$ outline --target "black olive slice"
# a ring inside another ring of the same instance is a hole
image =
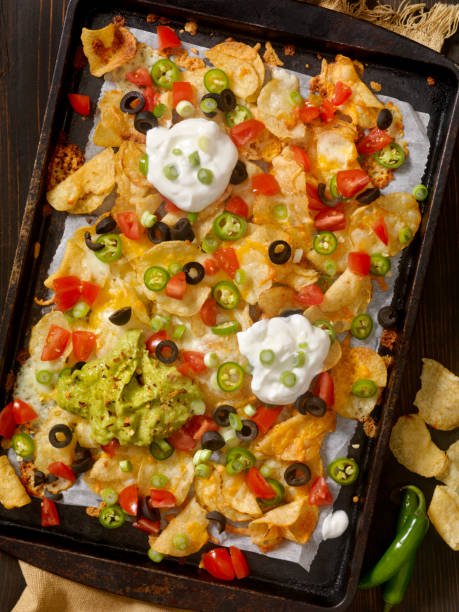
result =
[[[46,477],[46,482],[47,484],[51,484],[57,481],[58,479],[58,477],[52,474],[48,474]]]
[[[311,476],[311,472],[308,466],[303,463],[298,462],[292,464],[285,470],[284,475],[284,479],[287,485],[295,487],[304,485],[310,480]]]
[[[230,178],[230,184],[237,185],[245,181],[248,177],[247,169],[244,163],[240,160],[238,160],[234,168]]]
[[[62,499],[63,497],[62,493],[53,493],[47,490],[45,492],[45,497],[53,501],[58,501]]]
[[[256,305],[249,305],[249,315],[253,323],[259,320],[262,314],[262,311],[258,304],[254,304]]]
[[[338,205],[342,200],[342,196],[340,195],[335,198],[328,198],[326,195],[326,185],[323,183],[319,183],[317,189],[319,197],[322,203],[329,207],[334,207]]]
[[[90,232],[86,231],[84,235],[85,243],[88,248],[93,251],[99,251],[103,249],[104,248],[104,244],[95,242],[92,241]]]
[[[148,229],[148,236],[151,242],[158,244],[164,241],[170,240],[170,229],[168,225],[160,221],[159,221],[152,226],[152,227]]]
[[[36,487],[41,485],[45,483],[46,479],[45,475],[42,471],[34,469],[33,481],[33,485]]]
[[[155,522],[160,520],[160,514],[159,510],[151,505],[150,497],[148,496],[143,498],[141,502],[141,515],[148,519]]]
[[[73,436],[71,429],[67,425],[63,424],[57,424],[51,428],[48,435],[49,441],[52,446],[56,448],[63,448],[67,446],[71,443]],[[57,434],[61,434],[59,438]]]
[[[90,449],[81,449],[85,451],[78,456],[76,460],[72,463],[71,467],[72,471],[76,474],[80,474],[85,472],[89,470],[92,466],[94,464],[94,460],[89,450]]]
[[[190,222],[185,216],[176,222],[170,229],[170,240],[188,240],[191,242],[194,240],[195,236]]]
[[[99,234],[112,233],[116,228],[117,224],[115,220],[111,216],[107,216],[102,219],[96,224],[95,229],[96,233]]]
[[[191,261],[193,262],[188,262],[183,266],[183,270],[185,274],[185,278],[187,283],[191,285],[195,285],[202,281],[205,275],[205,270],[203,266],[198,262]]]
[[[217,451],[225,446],[225,441],[223,437],[218,432],[214,431],[208,431],[203,434],[201,441],[201,447],[204,449],[208,449],[213,451]]]
[[[291,253],[291,248],[289,244],[285,241],[281,240],[276,240],[270,244],[268,252],[270,259],[273,263],[278,265],[286,263],[290,259]]]
[[[236,410],[233,406],[229,405],[221,405],[214,409],[213,415],[213,419],[220,427],[225,427],[229,426],[229,414],[232,413],[236,414]]]
[[[297,314],[303,314],[303,309],[289,309],[282,311],[280,315],[282,317],[288,317]]]
[[[303,394],[297,398],[295,404],[296,408],[300,413],[304,415],[308,413],[306,406],[307,401],[313,396],[312,392],[308,391],[307,392]]]
[[[251,420],[247,419],[242,419],[242,429],[236,432],[237,437],[242,441],[249,442],[253,440],[257,437],[258,433],[258,428],[255,422]]]
[[[80,362],[76,362],[71,368],[71,373],[72,373],[77,370],[81,370],[81,369],[85,364],[86,366],[86,362],[82,361],[78,361]]]
[[[157,359],[163,363],[167,364],[171,364],[177,360],[178,356],[178,349],[176,344],[172,341],[168,340],[164,340],[159,343],[156,347],[155,352]]]
[[[395,326],[398,320],[398,313],[392,306],[387,306],[380,309],[377,317],[378,321],[382,327],[386,329]]]
[[[324,415],[326,411],[327,407],[326,403],[323,399],[319,397],[314,396],[307,399],[305,406],[306,410],[313,416],[320,417]]]
[[[377,117],[377,127],[381,130],[385,130],[389,128],[392,123],[393,119],[393,115],[389,109],[383,108],[379,113]]]
[[[221,533],[225,530],[226,526],[226,517],[217,511],[212,511],[207,514],[206,517],[212,523],[216,523],[217,527],[219,533]]]
[[[229,89],[225,89],[219,94],[219,98],[217,102],[219,109],[224,112],[229,112],[235,109],[237,103],[235,94]]]
[[[129,114],[136,114],[143,110],[145,103],[145,99],[142,93],[134,90],[129,92],[124,95],[120,102],[120,108],[122,112]],[[139,102],[134,106],[131,105],[136,101]]]
[[[120,326],[124,325],[128,323],[132,315],[132,311],[131,307],[124,307],[114,312],[108,317],[110,322],[115,325]]]
[[[158,126],[158,121],[154,114],[150,111],[142,111],[137,113],[134,120],[134,126],[136,130],[144,134],[146,134],[149,130]]]
[[[380,192],[379,188],[375,187],[366,190],[357,196],[357,201],[362,204],[369,204],[375,200],[381,195]]]

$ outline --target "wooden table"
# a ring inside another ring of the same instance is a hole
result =
[[[67,0],[4,0],[0,4],[0,29],[3,39],[0,43],[0,168],[2,175],[0,186],[0,295],[4,295],[8,282],[34,158],[58,45]],[[411,411],[413,398],[418,387],[422,355],[434,358],[459,373],[459,346],[456,340],[459,297],[457,242],[459,207],[459,158],[457,154],[449,175],[447,191],[438,226],[416,327],[412,341],[400,405],[400,413]],[[458,558],[431,527],[420,551],[411,585],[401,609],[407,612],[453,612],[457,611],[459,586]],[[388,499],[390,491],[400,483],[417,482],[430,498],[434,481],[416,477],[402,468],[388,452],[365,563],[369,565],[376,560],[388,543],[395,513]],[[16,560],[0,552],[0,611],[9,612],[22,592],[24,582]],[[380,592],[359,592],[349,610],[356,612],[382,611]],[[450,57],[459,62],[459,43],[457,35],[448,45]]]

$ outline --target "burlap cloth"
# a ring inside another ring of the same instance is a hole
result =
[[[459,7],[458,0],[452,0],[448,3],[437,3],[429,10],[424,3],[412,3],[408,1],[398,2],[394,0],[389,4],[378,3],[374,8],[369,8],[366,0],[306,0],[312,3],[360,18],[391,30],[440,52],[445,39],[453,35],[459,27]],[[117,612],[143,612],[179,610],[175,608],[165,608],[118,596],[73,582],[32,566],[23,562],[19,562],[27,585],[12,612],[100,612],[104,611]]]

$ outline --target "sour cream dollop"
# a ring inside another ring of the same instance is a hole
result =
[[[328,334],[320,328],[311,325],[304,316],[297,314],[286,317],[277,317],[258,321],[245,331],[237,333],[237,338],[240,352],[247,358],[253,369],[251,386],[254,394],[263,402],[274,404],[288,404],[307,391],[313,378],[320,373],[330,347],[330,340]]]
[[[171,201],[181,209],[191,212],[199,212],[219,198],[227,187],[233,170],[238,159],[238,151],[231,139],[215,122],[200,118],[194,118],[181,121],[170,128],[159,127],[148,130],[146,138],[146,150],[148,157],[148,169],[147,178],[165,198]],[[198,178],[204,174],[205,182]]]
[[[346,512],[342,510],[338,510],[328,515],[324,520],[322,527],[322,535],[324,540],[336,538],[342,535],[346,530],[349,524],[348,516]]]

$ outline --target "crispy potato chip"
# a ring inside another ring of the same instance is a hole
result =
[[[66,360],[72,350],[71,343],[68,343],[62,355],[56,360],[44,362],[41,361],[41,354],[51,325],[55,325],[70,331],[70,327],[63,313],[58,311],[51,311],[43,316],[32,329],[29,345],[29,351],[33,363],[42,366],[46,363],[46,368],[54,372],[59,372],[65,365]]]
[[[432,442],[429,430],[420,416],[416,414],[408,414],[410,415],[401,416],[393,427],[390,440],[390,448],[398,462],[408,469],[422,476],[429,477],[436,476],[444,470],[447,464],[447,455],[442,451]]]
[[[261,293],[258,299],[258,305],[261,309],[264,315],[270,318],[278,316],[285,310],[302,308],[295,299],[296,292],[290,287],[277,285]]]
[[[68,211],[74,214],[83,214],[91,212],[98,208],[115,187],[114,154],[112,148],[107,148],[82,166],[46,194],[48,203],[58,211]]]
[[[137,480],[140,495],[147,496],[152,487],[151,480],[152,476],[156,474],[164,474],[169,480],[168,484],[163,488],[173,493],[176,499],[176,506],[180,505],[185,501],[194,478],[194,468],[191,454],[176,449],[173,454],[167,459],[159,461],[154,459],[149,453],[143,460],[140,467]]]
[[[150,547],[163,554],[168,554],[177,557],[182,557],[190,555],[200,550],[208,540],[208,536],[207,527],[209,522],[206,516],[206,510],[199,505],[194,497],[183,510],[174,518],[170,522],[157,538],[150,536],[149,539]],[[174,536],[179,534],[187,535],[188,540],[188,544],[185,549],[180,550],[173,544]]]
[[[448,486],[436,486],[428,511],[429,518],[439,534],[448,545],[455,551],[459,551],[459,494]]]
[[[370,177],[372,185],[381,189],[387,186],[393,179],[394,175],[391,169],[383,167],[380,163],[378,163],[373,155],[366,155],[361,163],[361,167],[367,174]]]
[[[98,105],[100,113],[100,121],[97,123],[93,138],[94,144],[106,147],[118,147],[126,140],[132,140],[135,142],[145,143],[145,135],[135,129],[134,124],[134,119],[132,114],[123,113],[120,108],[120,102],[123,95],[121,91],[115,90],[111,90],[105,92]]]
[[[258,504],[255,496],[248,487],[245,480],[245,474],[229,475],[225,469],[221,469],[221,480],[222,484],[221,489],[222,498],[220,507],[225,509],[221,512],[225,514],[226,506],[232,508],[235,512],[245,516],[247,518],[234,518],[230,520],[247,520],[261,516],[262,513]]]
[[[423,357],[423,366],[421,376],[421,388],[417,393],[413,404],[419,409],[420,415],[425,422],[436,429],[443,430],[451,430],[459,427],[459,377],[455,375],[437,361]]]
[[[51,190],[58,184],[67,178],[71,174],[83,166],[85,159],[84,154],[76,144],[66,143],[68,144],[58,144],[55,148],[48,167],[47,182],[47,191]]]
[[[206,51],[206,56],[216,67],[221,69],[228,75],[230,82],[230,87],[237,96],[244,99],[252,98],[258,92],[264,80],[264,66],[258,54],[258,49],[249,46],[243,43],[234,41],[227,41],[219,44]]]
[[[89,488],[97,494],[100,494],[103,489],[110,488],[114,490],[118,493],[124,488],[137,480],[142,464],[150,454],[148,448],[135,446],[122,446],[117,449],[113,457],[103,453],[86,474],[84,479]],[[132,471],[128,472],[122,471],[120,467],[120,461],[127,460],[131,462],[132,467]]]
[[[121,66],[111,71],[107,78],[116,83],[116,89],[120,91],[123,95],[130,91],[140,89],[140,87],[138,87],[126,78],[126,74],[133,72],[140,68],[146,68],[149,72],[156,61],[163,59],[158,50],[151,47],[143,43],[138,43],[135,55],[132,59]],[[161,95],[166,92],[162,92]]]
[[[360,168],[358,161],[358,153],[355,144],[357,137],[357,131],[350,123],[343,123],[338,125],[327,125],[313,128],[314,138],[314,146],[308,148],[308,154],[310,158],[312,171],[327,184],[338,171],[346,169],[356,169]]]
[[[79,445],[84,448],[98,448],[99,444],[93,439],[92,434],[91,426],[88,420],[82,419],[75,425],[74,435]]]
[[[83,50],[89,62],[90,70],[92,75],[99,77],[129,61],[135,56],[137,47],[137,42],[134,36],[125,28],[112,23],[101,29],[96,30],[82,29],[81,39],[83,44]]]
[[[276,52],[268,40],[265,44],[266,49],[264,55],[263,53],[263,58],[264,62],[272,66],[283,66],[284,62],[279,58]]]
[[[448,460],[445,470],[436,476],[436,478],[459,493],[459,440],[450,446],[446,452]]]
[[[25,488],[5,454],[0,457],[0,503],[7,509],[22,507],[31,502],[31,500]]]
[[[342,350],[340,342],[336,338],[330,347],[329,352],[324,362],[322,371],[326,371],[330,370],[337,365],[341,358],[342,354]]]
[[[288,502],[298,499],[307,497],[312,484],[316,478],[323,475],[323,466],[320,454],[308,459],[307,465],[311,473],[311,477],[307,484],[302,486],[294,487],[287,484],[284,478],[285,471],[291,464],[291,462],[282,461],[276,458],[271,457],[267,458],[263,457],[263,465],[267,466],[271,471],[270,477],[279,481],[285,487],[285,500]]]
[[[38,470],[48,474],[48,466],[52,463],[60,461],[70,467],[75,459],[75,448],[77,440],[73,436],[70,443],[66,446],[62,448],[56,448],[49,442],[49,432],[55,425],[60,424],[66,425],[72,429],[79,419],[74,415],[60,408],[56,407],[49,411],[48,418],[42,425],[34,438],[35,450],[35,457],[34,462]]]

